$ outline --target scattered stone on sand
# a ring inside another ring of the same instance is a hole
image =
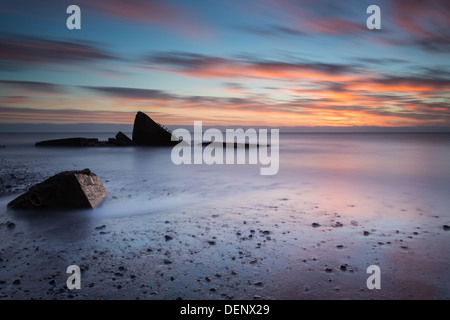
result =
[[[8,205],[8,209],[20,210],[53,209],[71,209],[94,208],[100,204],[107,194],[106,190],[98,176],[93,173],[88,169],[78,171],[65,171],[57,174],[29,188],[27,192],[13,200]]]
[[[322,226],[318,223],[312,223],[312,227],[315,228]]]

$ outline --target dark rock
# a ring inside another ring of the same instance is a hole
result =
[[[78,171],[65,171],[57,174],[40,183],[30,187],[27,192],[13,200],[8,205],[8,209],[20,210],[41,209],[70,209],[93,208],[97,206],[104,198],[107,194],[106,190],[98,177],[88,169]]]
[[[16,226],[16,224],[12,222],[8,221],[7,220],[6,225],[7,229],[14,229]]]
[[[208,244],[213,245],[217,244],[215,243],[217,242],[210,240],[212,241],[208,241]]]
[[[141,112],[138,112],[135,118],[132,137],[132,141],[137,145],[148,146],[173,146],[179,143],[178,137],[176,141],[172,141],[172,133],[161,125],[152,120],[149,116]]]
[[[38,142],[35,145],[39,147],[42,146],[58,146],[77,147],[82,147],[95,144],[96,143],[98,143],[98,139],[94,138],[92,138],[88,139],[88,138],[77,137],[75,138],[57,139],[53,140],[49,140]]]
[[[130,138],[120,131],[116,134],[115,138],[109,138],[108,141],[110,143],[119,146],[136,146],[136,142],[135,144]]]
[[[17,279],[13,281],[13,284],[16,285],[22,284],[20,283],[22,282],[18,279]]]
[[[448,225],[443,225],[443,230],[447,231],[450,230],[450,226]]]
[[[168,241],[173,239],[174,238],[168,235],[165,235],[165,240]]]
[[[370,232],[366,231],[365,232],[364,230],[363,235],[366,236],[370,235]]]
[[[322,226],[318,223],[312,223],[312,227],[316,228]]]

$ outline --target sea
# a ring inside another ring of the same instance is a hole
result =
[[[361,202],[365,199],[378,199],[379,207],[388,198],[404,202],[422,211],[424,207],[432,208],[434,215],[450,217],[450,133],[280,133],[278,159],[272,158],[272,166],[277,160],[278,172],[273,175],[261,175],[261,168],[269,166],[259,162],[255,164],[202,164],[174,164],[171,157],[173,147],[34,147],[37,141],[74,137],[98,138],[101,142],[114,137],[115,133],[0,133],[0,209],[4,214],[8,202],[25,191],[31,186],[61,171],[89,169],[100,177],[109,194],[102,204],[98,214],[108,216],[130,216],[154,212],[211,200],[230,199],[235,195],[250,194],[255,195],[257,190],[270,191],[276,194],[301,192],[305,189],[313,190],[309,197],[315,197],[319,202],[348,200]],[[378,207],[374,207],[372,211],[383,211]]]

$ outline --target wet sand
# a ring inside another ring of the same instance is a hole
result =
[[[0,233],[2,241],[0,252],[0,299],[158,299],[162,300],[183,299],[264,299],[273,300],[296,299],[450,299],[449,243],[450,232],[442,227],[449,224],[448,217],[433,213],[433,205],[417,207],[407,194],[403,198],[391,197],[342,198],[342,192],[334,195],[316,185],[306,185],[299,189],[258,190],[243,194],[153,213],[130,216],[96,217],[96,211],[49,214],[24,214],[8,212],[0,216]],[[81,267],[81,289],[70,290],[66,287],[67,267],[73,264]],[[368,265],[378,265],[381,270],[381,289],[368,289],[365,282],[369,276],[366,272]]]

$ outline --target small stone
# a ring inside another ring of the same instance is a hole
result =
[[[329,273],[330,273],[334,270],[332,268],[328,267],[324,269],[326,270],[325,271]]]
[[[315,228],[322,226],[318,223],[312,223],[312,227]]]
[[[22,282],[18,279],[17,279],[13,281],[13,284],[16,285],[22,284],[20,283]]]
[[[205,276],[205,281],[210,282],[211,280],[211,278],[207,276],[206,278]]]
[[[347,270],[347,266],[345,265],[341,265],[340,268],[341,271],[346,271]]]
[[[209,243],[207,244],[214,245],[216,244],[216,242],[211,240],[207,242]]]
[[[336,248],[340,249],[344,248],[344,245],[337,245]]]
[[[102,225],[94,228],[96,229],[94,230],[101,230],[106,228],[106,225]]]
[[[168,241],[173,239],[174,238],[168,235],[165,235],[165,240]]]
[[[443,230],[448,231],[450,230],[450,226],[448,225],[443,225]]]
[[[6,224],[7,229],[14,229],[16,226],[16,224],[12,222],[8,221]]]
[[[164,262],[163,260],[164,264],[169,265],[167,264],[172,264],[172,261],[168,260],[169,259],[164,259]]]
[[[366,236],[370,235],[370,232],[366,231],[363,232],[364,236]]]
[[[254,283],[255,286],[259,286],[260,287],[264,285],[262,281],[258,281]]]

